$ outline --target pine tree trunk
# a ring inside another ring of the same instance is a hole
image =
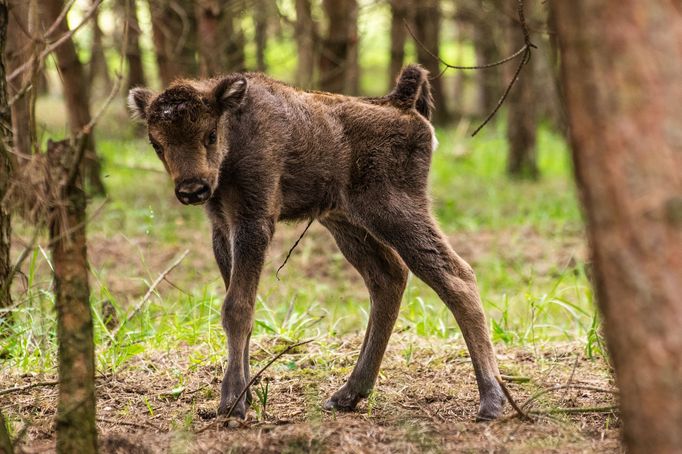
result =
[[[473,39],[476,57],[476,65],[482,65],[492,63],[501,59],[500,42],[500,30],[505,21],[500,19],[501,2],[497,0],[476,0],[468,12],[473,28]],[[479,83],[478,107],[479,115],[485,116],[493,111],[504,90],[500,67],[493,67],[475,72]]]
[[[150,12],[152,24],[152,35],[160,77],[163,85],[167,86],[176,79],[182,77],[192,77],[199,75],[199,68],[195,56],[195,51],[198,47],[197,38],[197,30],[198,26],[194,9],[194,2],[187,0],[149,0]]]
[[[625,447],[628,453],[673,453],[682,450],[682,307],[680,300],[682,290],[682,101],[682,12],[677,1],[645,2],[634,0],[574,0],[551,2],[561,53],[563,87],[566,99],[576,176],[587,218],[587,228],[592,251],[597,299],[605,320],[607,340],[619,387]]]
[[[390,53],[389,75],[388,86],[392,88],[404,64],[405,50],[405,45],[407,37],[407,32],[405,26],[405,22],[410,22],[410,4],[409,0],[390,0],[391,10]]]
[[[357,11],[357,0],[323,0],[323,8],[328,21],[327,34],[322,43],[320,58],[320,88],[325,91],[340,93],[346,93],[353,88],[348,86],[349,80],[353,80],[351,75],[349,78],[349,72],[353,71],[353,47],[357,44],[351,34],[353,27],[354,11]]]
[[[25,0],[8,0],[10,11],[7,33],[7,44],[4,52],[7,70],[10,73],[28,61],[32,52],[30,39],[22,28],[29,29],[29,2]],[[32,143],[35,143],[31,117],[36,93],[32,90],[15,101],[11,107],[13,131],[13,139],[15,151],[27,156],[32,153]],[[30,83],[30,71],[27,71],[7,85],[8,94],[11,99],[26,84]],[[17,158],[12,159],[16,165]],[[21,21],[21,25],[16,22]]]
[[[534,64],[531,60],[522,70],[517,81],[507,99],[508,117],[507,135],[509,146],[507,169],[509,175],[516,178],[535,179],[539,176],[536,147],[537,121],[536,105],[538,102],[534,84]],[[525,43],[519,25],[514,21],[507,21],[507,31],[509,46],[508,51],[512,52],[522,47]],[[524,4],[524,14],[529,21],[533,16],[532,3],[527,1]],[[512,65],[508,69],[508,78],[514,77],[512,71],[516,69]]]
[[[415,24],[414,32],[416,37],[424,46],[415,43],[417,51],[417,58],[420,64],[429,71],[432,77],[436,77],[440,72],[440,64],[431,54],[439,55],[440,13],[439,0],[421,0],[415,4],[415,16],[414,20]],[[435,107],[433,118],[434,123],[443,124],[449,120],[449,115],[441,77],[430,80]]]
[[[111,89],[112,81],[108,70],[106,58],[104,53],[103,38],[103,33],[99,23],[99,7],[95,12],[91,19],[92,39],[90,58],[88,69],[88,80],[90,88],[97,84],[101,87],[103,92],[107,92]],[[91,0],[93,5],[97,0]]]
[[[229,13],[225,11],[227,5],[227,1],[213,0],[200,0],[195,3],[195,12],[197,19],[199,62],[199,71],[201,77],[212,77],[226,70],[227,62],[227,44],[224,38],[225,30],[223,30],[225,18]]]
[[[128,24],[128,41],[126,51],[126,59],[128,66],[128,74],[125,93],[127,94],[131,88],[140,86],[144,86],[146,82],[142,60],[142,54],[140,44],[140,39],[141,31],[138,19],[137,10],[137,4],[136,0],[119,0],[118,7],[120,14]]]
[[[8,107],[4,53],[7,40],[8,22],[9,18],[7,0],[0,0],[0,202],[4,200],[11,180],[12,172],[10,153],[12,146],[12,126],[11,111]],[[11,234],[11,221],[10,212],[5,207],[5,203],[0,204],[0,308],[11,306],[10,290],[10,274],[12,268],[10,258]]]
[[[63,187],[58,201],[50,214],[50,240],[55,283],[55,295],[57,315],[57,331],[59,347],[59,391],[56,421],[57,443],[57,453],[97,453],[97,433],[95,421],[94,360],[93,328],[89,296],[88,271],[86,237],[86,199],[78,171],[76,178]],[[50,184],[63,186],[72,167],[79,168],[78,163],[73,163],[76,150],[66,141],[48,143],[47,156],[50,172]]]
[[[256,67],[257,71],[264,72],[267,70],[265,58],[266,46],[267,48],[268,16],[271,11],[271,4],[269,0],[259,0],[254,5],[255,7],[253,12],[254,30],[254,39],[256,47]]]
[[[89,104],[90,96],[83,66],[78,57],[74,43],[71,39],[67,39],[63,44],[56,48],[54,52],[62,81],[64,97],[66,104],[70,126],[73,132],[77,132],[90,122],[91,118]],[[93,194],[102,195],[106,192],[101,176],[101,165],[96,152],[94,136],[90,135],[83,161],[83,168],[90,190]],[[47,0],[41,3],[45,26],[48,27],[56,21],[64,6],[64,0]],[[55,32],[58,37],[69,32],[68,25],[64,18],[58,25]]]
[[[296,86],[308,89],[312,87],[313,78],[316,56],[315,48],[316,36],[315,26],[312,17],[310,0],[295,0],[296,16],[295,32],[298,58],[297,62],[296,81]]]

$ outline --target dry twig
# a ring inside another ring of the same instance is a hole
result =
[[[17,386],[10,388],[5,389],[0,391],[0,396],[17,392],[19,392],[39,387],[43,387],[54,386],[59,384],[58,380],[39,382],[21,386]]]
[[[144,296],[127,316],[110,334],[110,339],[115,339],[120,330],[133,318],[137,315],[153,294],[156,288],[172,270],[178,266],[182,260],[186,257],[190,250],[186,250],[170,264],[157,278],[152,284]]]
[[[276,355],[255,374],[244,387],[236,398],[226,414],[222,419],[230,418],[238,403],[248,390],[251,385],[275,362],[284,355],[295,348],[310,343],[316,339],[308,339],[308,340],[295,343],[288,346]],[[217,420],[208,424],[195,432],[196,434],[201,433],[216,425],[219,421]]]

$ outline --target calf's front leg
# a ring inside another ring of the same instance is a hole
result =
[[[226,414],[246,385],[249,379],[248,364],[248,345],[252,327],[254,308],[259,279],[267,249],[274,230],[274,221],[246,221],[232,227],[232,269],[229,288],[222,309],[223,327],[227,333],[228,362],[221,389],[221,397],[218,414]],[[237,403],[231,416],[245,419],[247,406],[245,395]]]

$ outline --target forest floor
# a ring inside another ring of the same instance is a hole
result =
[[[455,320],[433,292],[411,276],[375,391],[352,413],[326,413],[320,404],[345,381],[357,357],[367,320],[368,296],[360,276],[347,264],[328,233],[315,222],[277,278],[275,272],[304,227],[300,225],[279,225],[260,282],[251,350],[251,366],[254,373],[289,344],[311,340],[278,359],[255,385],[254,399],[246,422],[231,428],[215,416],[225,358],[225,338],[220,323],[220,308],[224,290],[210,247],[210,229],[201,209],[180,206],[160,165],[144,140],[115,126],[129,124],[120,105],[105,119],[109,135],[98,136],[98,147],[103,157],[108,196],[90,200],[88,232],[92,298],[96,346],[98,421],[103,452],[621,452],[614,389],[589,282],[589,265],[567,152],[561,139],[541,129],[539,150],[542,179],[536,182],[513,181],[504,175],[505,134],[492,128],[473,141],[456,136],[455,129],[439,130],[440,147],[434,158],[431,180],[435,214],[455,249],[475,268],[501,370],[518,405],[538,394],[524,409],[534,421],[522,421],[509,405],[499,422],[474,423],[478,398],[471,362]],[[57,355],[50,259],[43,246],[29,255],[13,288],[15,298],[14,325],[0,340],[0,406],[23,452],[53,452],[57,388],[54,384]],[[31,226],[15,222],[14,258],[34,234]],[[42,109],[61,119],[59,108],[42,99]],[[163,271],[187,251],[172,272]],[[3,393],[10,388],[42,384],[31,388]],[[57,120],[46,129],[59,130]]]
[[[605,361],[584,359],[581,347],[573,344],[555,344],[538,349],[498,347],[499,367],[516,402],[522,407],[532,395],[538,397],[523,408],[535,421],[522,421],[509,405],[499,422],[474,423],[478,399],[470,361],[462,342],[436,342],[399,332],[392,338],[375,392],[352,413],[328,413],[321,409],[322,400],[340,385],[351,368],[362,340],[360,336],[345,336],[340,339],[323,338],[292,351],[268,369],[255,387],[254,401],[247,420],[233,428],[214,416],[219,397],[221,366],[194,364],[198,346],[141,354],[114,373],[97,377],[98,421],[103,452],[137,453],[186,452],[387,452],[621,452],[618,436],[620,422],[614,409],[614,395],[607,391],[614,389]],[[28,453],[49,452],[54,449],[54,422],[57,388],[49,385],[3,396],[3,408],[22,415],[27,427],[21,450]],[[282,346],[262,338],[252,348],[253,366],[263,364]],[[56,378],[51,375],[1,378],[5,385],[24,385]],[[182,386],[178,386],[177,374],[185,376]]]

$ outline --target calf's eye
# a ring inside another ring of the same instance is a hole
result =
[[[206,140],[207,145],[215,145],[217,141],[217,136],[216,131],[214,128],[209,134]]]

